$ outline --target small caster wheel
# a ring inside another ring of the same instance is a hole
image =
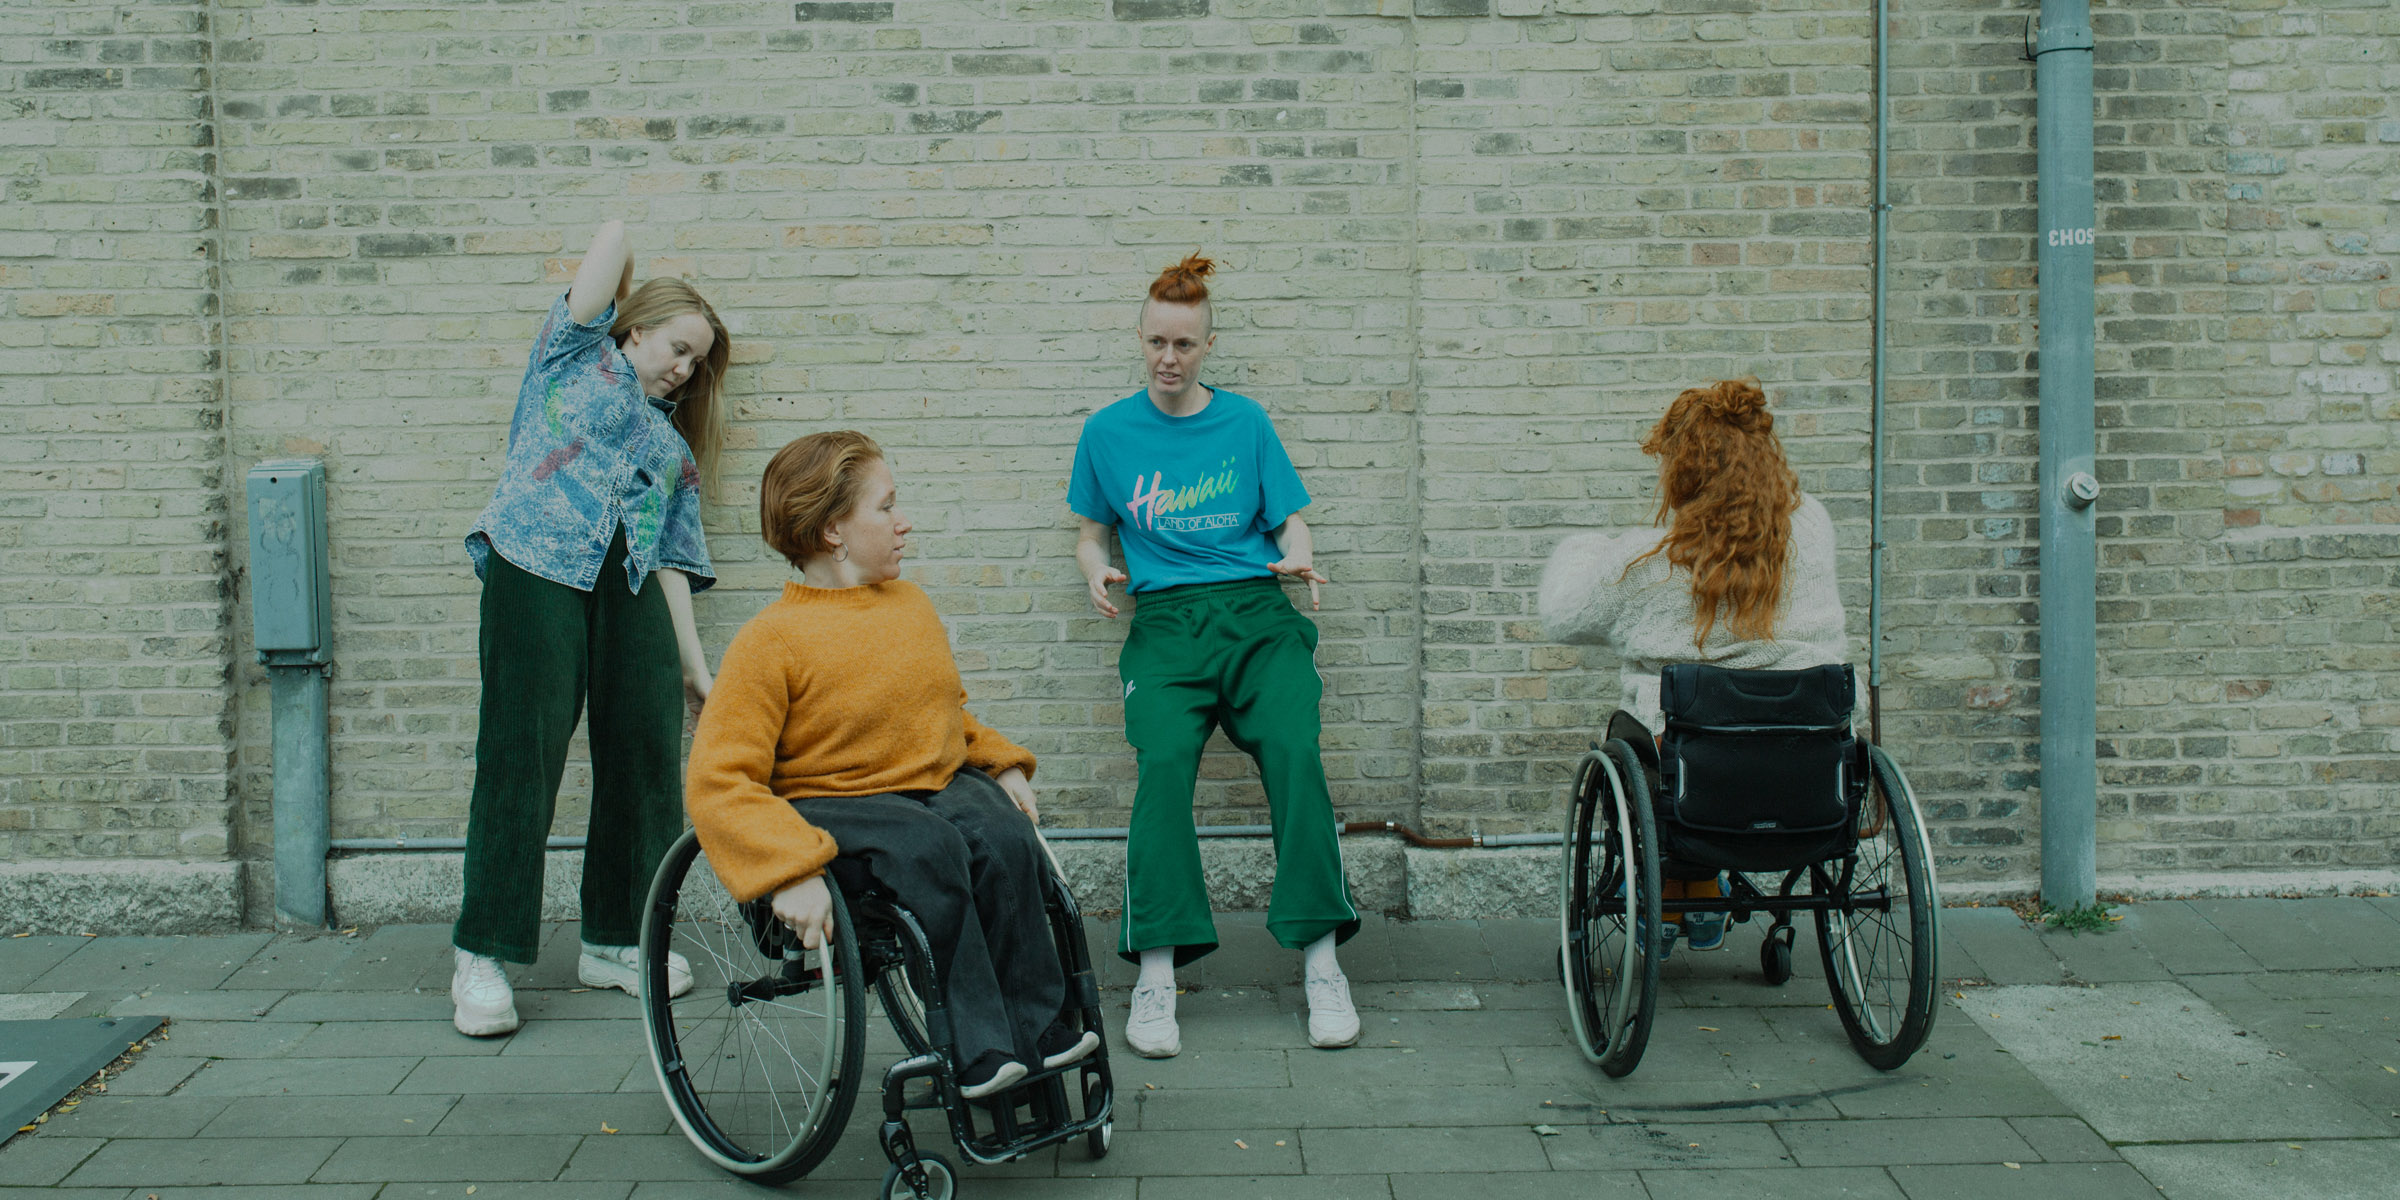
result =
[[[919,1187],[908,1178],[908,1173],[901,1163],[894,1163],[886,1171],[881,1192],[882,1200],[954,1200],[957,1193],[956,1176],[948,1161],[935,1153],[919,1153],[910,1164],[922,1171],[923,1186]]]
[[[1105,1158],[1109,1152],[1113,1127],[1113,1116],[1085,1134],[1086,1147],[1090,1158],[1094,1160]],[[1094,1077],[1087,1081],[1084,1091],[1084,1112],[1087,1116],[1099,1107],[1103,1099],[1104,1086],[1100,1078]]]
[[[1778,986],[1788,981],[1793,975],[1792,955],[1793,931],[1789,925],[1771,929],[1761,944],[1759,964],[1766,984]]]

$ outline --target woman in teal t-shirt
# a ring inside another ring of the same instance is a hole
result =
[[[1120,954],[1141,965],[1125,1036],[1146,1057],[1178,1053],[1173,969],[1217,948],[1192,815],[1194,787],[1203,745],[1217,727],[1257,762],[1269,801],[1278,867],[1266,924],[1281,944],[1304,952],[1312,1045],[1329,1049],[1354,1044],[1360,1028],[1334,949],[1360,926],[1348,890],[1318,744],[1322,680],[1313,664],[1318,629],[1284,597],[1283,577],[1308,581],[1313,608],[1325,578],[1312,567],[1310,531],[1296,514],[1310,499],[1264,411],[1255,401],[1197,381],[1214,339],[1206,284],[1212,261],[1194,254],[1153,281],[1138,324],[1149,386],[1087,418],[1078,446],[1067,501],[1082,525],[1076,554],[1096,610],[1114,619],[1108,586],[1123,582],[1139,600],[1120,662],[1127,737],[1137,753],[1138,785],[1131,818]],[[1122,544],[1128,573],[1110,567],[1109,528]]]

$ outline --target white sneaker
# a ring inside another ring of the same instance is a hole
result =
[[[639,951],[637,946],[603,946],[582,942],[578,966],[578,979],[589,987],[615,987],[637,997],[640,993]],[[670,984],[670,998],[686,995],[694,985],[686,957],[669,951],[667,973]]]
[[[513,1003],[513,992],[500,962],[495,958],[454,948],[455,962],[451,993],[455,1008],[454,1025],[463,1034],[480,1037],[507,1034],[519,1028],[521,1023]]]
[[[1309,976],[1304,983],[1310,1009],[1309,1032],[1311,1045],[1318,1048],[1342,1048],[1354,1045],[1360,1034],[1360,1023],[1351,998],[1346,977],[1339,974],[1327,977]]]
[[[1140,1055],[1151,1058],[1174,1057],[1180,1050],[1179,1027],[1174,1016],[1175,990],[1171,984],[1136,986],[1131,995],[1131,1012],[1125,1028],[1126,1042]]]

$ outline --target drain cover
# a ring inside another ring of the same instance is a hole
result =
[[[0,1022],[0,1144],[13,1137],[17,1131],[125,1051],[157,1030],[164,1021],[156,1016]]]

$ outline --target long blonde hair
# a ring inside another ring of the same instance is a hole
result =
[[[648,280],[619,305],[610,335],[621,345],[634,330],[651,328],[688,312],[701,316],[712,332],[711,348],[695,366],[690,377],[666,398],[677,404],[671,421],[691,451],[699,471],[704,496],[714,497],[718,489],[718,464],[725,437],[722,389],[731,356],[730,338],[720,318],[696,290],[680,279],[662,277]]]
[[[1721,617],[1736,638],[1767,640],[1774,636],[1774,619],[1782,596],[1791,536],[1791,516],[1802,494],[1776,434],[1763,391],[1756,380],[1730,380],[1684,391],[1675,399],[1642,444],[1642,452],[1662,459],[1656,521],[1672,523],[1661,543],[1627,566],[1627,570],[1662,551],[1671,565],[1690,572],[1696,647],[1702,645]]]

